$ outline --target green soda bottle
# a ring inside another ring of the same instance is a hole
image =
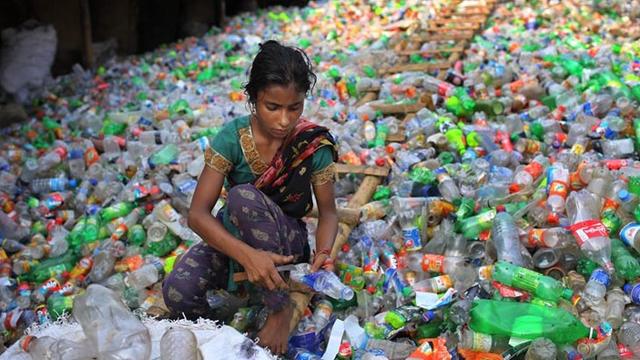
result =
[[[128,244],[137,246],[141,246],[145,243],[146,239],[146,232],[143,227],[143,226],[139,224],[135,224],[130,228],[128,230],[127,236],[127,240]]]
[[[612,259],[617,275],[628,281],[632,281],[640,277],[640,263],[629,251],[621,240],[613,238],[611,240],[612,255],[611,253]]]
[[[136,204],[131,202],[120,202],[103,209],[99,212],[100,220],[104,223],[108,222],[114,219],[126,216],[135,208],[136,208]]]
[[[98,239],[99,229],[98,220],[96,216],[83,217],[85,218],[80,219],[72,229],[68,236],[69,244],[72,249],[76,249],[84,245],[95,241]]]
[[[451,145],[461,154],[465,153],[466,148],[466,144],[464,135],[461,129],[457,127],[452,127],[446,131],[445,135],[450,145]]]
[[[574,291],[563,287],[562,283],[552,278],[522,267],[517,266],[507,262],[499,261],[494,265],[493,275],[493,279],[505,285],[525,290],[539,298],[551,301],[556,302],[561,298],[570,299]]]
[[[159,222],[156,222],[149,227],[147,234],[147,242],[144,249],[146,254],[151,254],[160,257],[164,256],[175,249],[177,247],[178,243],[176,236],[170,232],[167,226]]]
[[[149,159],[149,166],[154,169],[156,166],[169,164],[176,159],[179,151],[178,147],[174,144],[168,144],[157,152],[154,153]]]
[[[73,302],[75,295],[67,296],[57,295],[53,295],[48,298],[47,303],[47,310],[53,321],[57,320],[61,316],[66,313],[71,313],[73,306]]]
[[[376,127],[376,136],[374,140],[374,147],[382,147],[385,145],[386,139],[389,133],[389,128],[386,124],[380,123],[378,123]]]
[[[628,191],[632,193],[637,196],[640,196],[640,176],[630,176],[628,179]],[[637,133],[637,140],[640,139],[640,133]],[[640,151],[640,144],[637,143],[638,148]],[[640,127],[638,130],[640,131]],[[640,120],[639,123],[640,125]]]
[[[492,223],[496,216],[496,209],[490,209],[472,217],[469,217],[461,221],[456,222],[456,227],[458,230],[458,232],[462,234],[464,238],[468,240],[477,238],[481,232],[491,229]]]
[[[480,100],[476,102],[476,111],[481,111],[490,116],[497,116],[503,114],[505,108],[503,103],[499,101],[494,99],[488,100]]]
[[[391,325],[394,329],[398,329],[403,327],[409,323],[417,321],[422,318],[422,310],[420,307],[408,305],[403,306],[387,312],[385,316],[385,322]]]
[[[541,337],[545,337],[557,344],[569,344],[589,336],[589,329],[570,313],[560,308],[555,308],[526,303],[501,301],[480,299],[474,301],[470,314],[471,320],[468,326],[474,331],[490,335],[495,335],[507,337],[515,337],[523,339],[535,339]]]
[[[61,256],[56,258],[48,259],[35,266],[31,272],[26,276],[26,280],[31,281],[36,283],[40,283],[50,278],[59,276],[73,269],[78,259],[74,252],[70,251]]]
[[[475,200],[472,198],[466,197],[462,197],[461,201],[455,214],[458,221],[463,220],[467,218],[473,214],[475,209]]]

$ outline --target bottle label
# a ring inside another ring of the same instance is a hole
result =
[[[630,247],[634,247],[634,240],[637,234],[640,229],[640,224],[636,223],[630,223],[623,227],[619,235],[620,239],[622,240],[624,244]]]
[[[594,238],[603,237],[608,237],[608,233],[606,228],[602,222],[598,219],[592,219],[576,223],[568,227],[574,236],[579,247],[583,247],[584,243]]]
[[[559,197],[566,198],[568,194],[568,186],[566,182],[558,180],[554,180],[550,185],[549,190],[549,196],[554,195],[561,196]]]
[[[515,272],[512,281],[512,285],[518,288],[534,293],[538,287],[540,282],[540,274],[525,268],[518,267]]]
[[[594,281],[603,285],[608,288],[611,282],[611,278],[607,272],[600,268],[596,268],[592,273],[590,277],[589,281]]]
[[[503,284],[496,281],[495,280],[492,284],[499,292],[499,293],[502,297],[509,298],[518,298],[526,296],[526,294],[512,287]]]
[[[444,273],[444,256],[442,255],[429,254],[425,254],[422,259],[422,268],[424,272],[433,272]]]
[[[453,286],[452,280],[451,279],[449,275],[442,275],[444,276],[439,276],[432,279],[433,285],[433,290],[437,293],[445,292],[447,290]]]
[[[532,248],[541,246],[545,245],[544,242],[544,235],[545,229],[540,229],[534,228],[529,230],[528,237],[528,247]]]
[[[640,304],[640,285],[635,285],[628,294],[631,299],[632,302],[636,304]]]
[[[480,352],[490,352],[491,348],[492,341],[492,337],[489,335],[476,332],[473,332],[472,339],[472,350]]]
[[[422,245],[420,236],[419,231],[417,227],[407,228],[402,230],[403,233],[404,245],[406,249],[412,251],[421,249]]]
[[[487,266],[482,266],[478,268],[479,281],[480,280],[487,280],[492,278],[493,272],[493,265],[485,265]]]

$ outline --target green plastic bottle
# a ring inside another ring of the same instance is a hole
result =
[[[569,344],[589,336],[589,329],[570,313],[560,308],[555,308],[527,303],[500,301],[479,299],[474,301],[470,314],[471,320],[468,326],[474,331],[490,335],[514,337],[525,339],[535,339],[541,337],[547,338],[557,344]]]
[[[175,160],[179,152],[178,147],[174,144],[168,144],[157,152],[154,153],[149,159],[149,164],[151,168],[161,165],[166,165],[170,163]]]
[[[56,258],[48,259],[35,266],[32,271],[25,276],[25,280],[40,283],[50,278],[59,276],[73,269],[77,262],[78,258],[74,252],[69,251],[63,255]]]
[[[147,254],[151,254],[160,257],[164,256],[175,249],[178,245],[178,241],[175,235],[169,231],[166,225],[159,222],[156,222],[149,227],[147,234],[147,240],[144,251]]]
[[[79,248],[83,245],[96,241],[98,239],[99,229],[99,224],[98,220],[96,216],[83,217],[85,218],[80,219],[72,229],[68,237],[70,248],[75,249]]]
[[[618,239],[612,238],[611,241],[612,255],[611,253],[612,259],[617,275],[628,281],[633,281],[640,277],[640,263],[629,251],[622,241]]]
[[[110,206],[102,209],[99,214],[101,221],[105,223],[118,218],[123,217],[129,214],[132,210],[136,208],[136,204],[132,202],[120,202]]]
[[[503,114],[505,108],[503,103],[499,101],[494,99],[488,100],[480,100],[476,102],[476,111],[481,111],[490,116],[497,116]]]
[[[498,261],[494,266],[493,275],[493,279],[505,285],[525,290],[539,298],[551,301],[556,302],[561,298],[569,299],[573,296],[573,291],[564,287],[562,283],[550,277],[541,274],[537,272],[502,261]]]
[[[455,214],[458,221],[463,220],[469,217],[473,214],[474,214],[475,206],[475,200],[472,198],[466,197],[462,197],[461,201]]]
[[[71,313],[73,306],[73,302],[75,295],[70,296],[55,295],[48,297],[47,304],[47,310],[53,321],[57,320],[61,316],[66,313]]]
[[[135,224],[130,228],[128,230],[127,236],[127,240],[128,244],[137,246],[141,246],[145,243],[146,239],[146,232],[143,227],[143,226],[139,224]]]
[[[466,144],[464,135],[461,129],[457,127],[452,127],[445,132],[445,135],[450,145],[454,147],[457,150],[459,154],[463,154],[466,149]]]
[[[496,209],[490,209],[492,210],[485,211],[475,216],[467,218],[461,221],[456,222],[455,226],[465,239],[476,239],[479,235],[483,231],[491,229],[493,221],[496,216]]]
[[[422,313],[423,311],[420,307],[408,305],[403,306],[387,312],[385,316],[385,322],[392,326],[395,330],[403,327],[409,323],[417,321],[422,317]]]

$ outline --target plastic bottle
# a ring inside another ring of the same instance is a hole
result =
[[[578,339],[588,337],[589,330],[571,314],[562,309],[533,304],[480,299],[474,301],[469,326],[472,330],[486,334],[532,339],[544,337],[556,343],[572,343]]]
[[[569,172],[566,168],[563,163],[555,162],[549,171],[548,178],[549,187],[547,200],[547,204],[552,211],[559,212],[564,211],[565,205],[565,201],[569,192]]]
[[[37,337],[30,335],[22,339],[19,346],[34,359],[53,360],[78,360],[95,357],[95,352],[85,343],[76,342],[66,339],[58,339],[48,336]]]
[[[542,155],[538,155],[528,164],[524,166],[514,174],[514,180],[510,188],[510,192],[518,192],[523,188],[532,184],[540,177],[549,163],[547,158]]]
[[[525,262],[521,254],[518,229],[511,215],[501,209],[497,214],[493,223],[491,234],[492,240],[495,246],[497,252],[498,260],[506,261],[519,266],[524,266]]]
[[[110,358],[128,358],[145,359],[149,357],[151,352],[151,342],[148,329],[126,308],[116,293],[100,285],[90,284],[85,293],[79,295],[74,299],[73,316],[80,324],[87,338],[88,343],[94,348],[99,357]]]
[[[126,278],[125,283],[132,288],[140,290],[150,286],[154,284],[159,280],[162,273],[163,267],[163,263],[158,259],[150,259],[147,264],[144,265],[140,268],[130,273]]]
[[[77,186],[77,182],[75,179],[59,178],[47,178],[43,179],[35,179],[31,181],[31,188],[34,193],[39,194],[52,192],[57,191],[62,191],[75,188]]]
[[[626,294],[630,297],[631,302],[640,305],[640,283],[631,284],[629,283],[623,286],[623,289]]]
[[[634,222],[626,225],[621,229],[619,234],[620,240],[622,240],[624,244],[635,249],[636,251],[640,251],[640,223]]]
[[[578,245],[585,255],[602,266],[607,272],[612,273],[614,269],[611,259],[611,244],[606,229],[600,220],[598,215],[599,209],[597,199],[590,193],[586,190],[580,190],[570,194],[567,200],[567,213],[571,221],[570,229],[576,239]]]
[[[316,305],[314,312],[312,316],[312,320],[314,323],[318,332],[324,329],[327,325],[331,319],[333,312],[333,306],[330,301],[324,300],[320,300]]]
[[[296,272],[292,271],[291,278],[296,281],[304,284],[321,293],[338,300],[349,300],[353,298],[354,294],[352,289],[344,285],[334,273],[322,270],[312,273],[304,274],[304,272]]]
[[[461,197],[459,189],[455,182],[449,175],[447,171],[443,168],[439,168],[434,171],[438,182],[438,189],[440,193],[447,201],[452,202],[457,199]]]
[[[573,291],[564,287],[560,282],[552,278],[522,267],[515,266],[509,263],[503,261],[499,261],[494,265],[492,278],[497,281],[510,286],[528,291],[536,297],[546,300],[557,302],[560,298],[569,299],[573,296]]]
[[[149,254],[154,255],[159,257],[164,256],[175,249],[177,247],[178,243],[176,238],[163,223],[155,222],[147,229],[147,241],[145,245],[145,251]]]
[[[405,305],[401,307],[391,310],[387,312],[384,318],[385,322],[389,324],[395,329],[399,329],[404,327],[408,324],[417,321],[422,318],[422,309],[416,306]]]
[[[620,327],[623,321],[623,314],[625,306],[625,297],[624,292],[618,288],[614,288],[607,292],[606,301],[607,305],[605,317],[606,321],[610,324],[613,329],[616,330]]]
[[[627,347],[636,357],[640,357],[640,324],[631,322],[625,322],[620,328],[618,335],[619,342]]]
[[[160,340],[160,360],[180,359],[191,360],[202,360],[202,355],[198,347],[198,342],[196,336],[190,329],[182,327],[171,327],[165,331]]]
[[[548,339],[544,338],[538,338],[533,341],[530,345],[528,350],[525,356],[525,360],[539,360],[552,359],[556,358],[557,354],[557,349],[555,344]]]
[[[610,286],[611,282],[611,278],[607,272],[600,268],[596,268],[593,272],[590,277],[583,292],[583,298],[592,304],[598,304],[602,302],[609,286]]]
[[[467,328],[462,328],[457,334],[459,338],[458,348],[463,349],[467,349],[479,352],[501,353],[507,350],[511,347],[509,344],[509,337],[492,336],[490,335],[479,333]]]

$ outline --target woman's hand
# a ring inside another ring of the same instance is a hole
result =
[[[311,272],[315,272],[321,269],[326,262],[330,259],[330,256],[324,252],[320,252],[315,254],[311,267]]]
[[[295,258],[292,256],[286,256],[277,254],[267,251],[254,249],[252,253],[249,255],[248,259],[243,266],[247,274],[248,280],[252,283],[263,287],[270,290],[281,289],[288,289],[287,285],[276,269],[276,266],[290,263]]]

